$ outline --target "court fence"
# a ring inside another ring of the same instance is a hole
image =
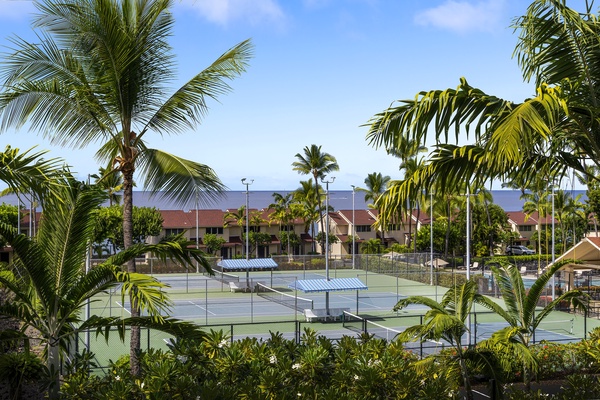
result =
[[[310,322],[295,320],[286,320],[274,322],[234,323],[222,323],[206,325],[200,325],[205,332],[222,331],[226,334],[231,342],[249,337],[267,341],[273,333],[280,333],[285,338],[300,343],[306,329],[315,330],[320,336],[324,336],[334,341],[338,341],[344,336],[350,336],[360,340],[364,334],[391,342],[408,327],[423,323],[425,314],[400,315],[383,318],[357,315],[346,311],[340,321]],[[107,340],[94,334],[88,335],[86,331],[79,331],[72,351],[80,353],[85,347],[95,354],[95,361],[99,370],[106,370],[112,362],[117,361],[121,356],[129,354],[129,330],[126,330],[125,341],[121,340],[116,330],[111,330]],[[549,321],[543,325],[533,334],[532,345],[542,341],[555,342],[575,342],[586,338],[585,333],[582,337],[574,333],[575,318]],[[481,341],[490,337],[492,333],[507,325],[497,314],[487,311],[472,312],[470,345],[475,346]],[[141,328],[142,351],[152,348],[166,349],[173,339],[163,332],[147,328]],[[427,340],[422,342],[408,342],[404,344],[405,348],[422,358],[449,347],[449,343],[442,341]]]

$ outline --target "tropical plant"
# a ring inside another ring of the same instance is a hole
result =
[[[142,274],[123,272],[121,268],[129,259],[151,252],[163,260],[169,257],[186,264],[195,259],[203,264],[208,264],[198,253],[188,251],[183,241],[162,242],[156,245],[137,244],[109,258],[105,262],[86,271],[84,267],[88,252],[88,247],[93,235],[97,209],[106,199],[105,194],[96,188],[83,185],[67,176],[60,186],[61,196],[45,200],[43,221],[36,236],[32,238],[17,233],[15,228],[6,224],[0,224],[0,233],[11,243],[15,256],[9,270],[0,272],[0,283],[14,295],[13,301],[0,304],[0,315],[13,318],[22,323],[18,331],[24,336],[32,327],[43,343],[47,366],[53,382],[49,390],[49,396],[53,399],[58,397],[59,366],[63,353],[78,331],[97,329],[98,333],[107,334],[110,327],[118,327],[123,338],[125,326],[151,326],[180,336],[183,332],[200,338],[201,332],[192,325],[160,316],[170,304],[162,288],[166,286],[153,278]],[[82,310],[94,295],[119,286],[122,286],[122,298],[130,294],[149,315],[121,319],[117,317],[82,316]]]
[[[295,156],[298,160],[292,163],[293,170],[304,175],[312,175],[314,180],[315,196],[317,200],[317,210],[320,217],[321,232],[325,232],[321,198],[319,191],[320,187],[319,183],[319,179],[324,179],[327,174],[339,170],[339,166],[335,157],[327,153],[321,151],[321,147],[313,144],[310,147],[306,146],[303,150],[304,154],[297,153]],[[324,254],[324,242],[320,244]]]
[[[381,213],[389,215],[415,192],[434,185],[444,188],[453,187],[462,182],[482,182],[497,179],[529,183],[543,171],[552,171],[552,175],[543,174],[547,179],[564,177],[567,170],[572,169],[583,175],[587,174],[589,164],[600,165],[600,138],[594,116],[598,114],[597,92],[600,72],[596,49],[600,41],[600,26],[589,2],[581,13],[566,6],[564,0],[533,0],[524,15],[514,20],[513,26],[520,36],[514,55],[522,70],[525,81],[535,81],[535,95],[518,104],[488,94],[470,85],[463,77],[456,89],[423,91],[411,100],[404,100],[376,115],[369,121],[370,128],[366,139],[375,147],[393,148],[403,140],[414,140],[420,143],[428,142],[428,135],[433,134],[437,143],[426,162],[425,167],[412,177],[411,182],[394,188],[390,196],[386,196]],[[461,131],[465,131],[471,143],[465,144]]]
[[[369,239],[364,241],[361,245],[361,253],[366,254],[381,254],[383,251],[383,246],[381,240],[376,238],[371,238]]]
[[[92,0],[84,2],[77,0],[44,0],[35,3],[39,10],[33,25],[40,30],[35,43],[30,43],[20,37],[13,38],[13,49],[2,60],[3,91],[0,97],[0,115],[3,129],[28,125],[48,136],[54,143],[78,148],[98,141],[102,144],[96,155],[103,165],[111,165],[123,177],[123,226],[125,249],[133,246],[132,226],[134,174],[137,170],[144,179],[144,188],[182,203],[189,201],[200,193],[209,201],[225,188],[212,169],[203,164],[147,147],[147,134],[154,133],[161,135],[178,133],[197,125],[207,112],[206,98],[215,98],[231,89],[227,82],[244,72],[252,51],[251,41],[247,40],[233,47],[171,94],[167,92],[174,79],[174,56],[167,40],[173,33],[172,0]],[[134,372],[139,371],[137,356],[140,345],[140,331],[136,327],[131,334],[131,366]],[[132,316],[138,316],[140,311],[132,298]],[[136,272],[135,259],[128,262],[128,271]]]
[[[377,172],[372,173],[368,174],[364,181],[365,188],[357,187],[356,190],[364,193],[364,198],[367,203],[370,200],[374,202],[368,205],[369,208],[376,208],[376,204],[378,199],[383,195],[391,179],[390,176],[385,175],[385,176]],[[385,223],[380,223],[379,227],[381,230],[381,240],[385,240]]]
[[[206,247],[206,253],[214,256],[217,252],[221,250],[222,246],[227,242],[223,237],[218,236],[215,234],[210,234],[206,233],[202,239],[203,243]]]
[[[118,171],[113,169],[109,167],[106,168],[100,167],[98,173],[90,176],[95,179],[94,183],[99,186],[108,194],[109,206],[118,205],[121,203],[122,195],[118,193],[121,192],[123,188],[123,183],[122,176],[118,174]]]
[[[408,306],[416,304],[423,305],[429,308],[423,319],[423,323],[409,327],[399,335],[398,339],[402,341],[415,340],[431,340],[438,341],[442,339],[448,342],[454,351],[451,357],[459,367],[467,399],[473,400],[473,393],[471,387],[472,373],[467,363],[471,362],[495,375],[496,371],[495,365],[496,361],[493,352],[483,351],[466,345],[463,341],[465,337],[471,334],[468,326],[468,318],[475,303],[483,305],[495,311],[501,310],[500,306],[488,298],[477,293],[477,284],[473,281],[468,281],[461,285],[450,288],[443,296],[440,302],[424,296],[411,296],[401,300],[394,306],[393,310],[398,311]]]
[[[515,266],[508,264],[499,267],[491,266],[492,271],[506,308],[492,308],[486,303],[480,303],[500,315],[509,325],[494,333],[490,339],[485,342],[487,347],[499,350],[499,354],[504,354],[510,358],[516,357],[522,364],[524,382],[528,388],[539,363],[530,350],[531,340],[540,323],[562,302],[570,302],[573,310],[585,311],[587,307],[587,301],[585,295],[580,290],[573,290],[562,293],[540,310],[538,308],[540,297],[544,292],[553,276],[567,261],[552,264],[538,277],[529,290],[526,290],[519,270]]]
[[[313,236],[317,229],[313,229],[320,216],[318,210],[319,206],[318,205],[320,200],[317,197],[315,189],[311,178],[307,181],[300,181],[300,187],[294,191],[293,199],[300,205],[299,213],[300,217],[304,222],[304,233],[308,233],[312,228]],[[315,245],[313,240],[312,245],[312,251],[315,252]]]

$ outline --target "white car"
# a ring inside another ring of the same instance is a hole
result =
[[[522,245],[510,245],[506,248],[505,253],[508,255],[531,255],[535,254],[535,251],[528,248]]]

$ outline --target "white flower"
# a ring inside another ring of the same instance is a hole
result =
[[[277,357],[275,355],[271,355],[269,361],[272,364],[277,364]]]
[[[227,340],[224,339],[220,341],[218,345],[219,348],[227,347],[229,343]]]
[[[359,376],[358,375],[354,375],[354,379],[357,380],[359,380]]]
[[[292,365],[292,369],[299,369],[301,368],[301,364],[300,363],[296,363]]]
[[[120,379],[121,379],[119,375],[116,375],[115,379],[116,381],[120,381]]]
[[[178,354],[177,359],[178,361],[182,363],[185,363],[187,360],[187,356],[179,355]]]
[[[301,397],[302,395],[299,391],[297,394],[298,397]]]

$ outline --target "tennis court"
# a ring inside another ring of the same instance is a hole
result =
[[[421,323],[426,307],[414,305],[397,312],[391,311],[398,300],[413,295],[422,295],[440,299],[447,289],[387,275],[359,270],[337,270],[330,278],[357,277],[368,286],[368,290],[355,291],[330,292],[329,307],[348,309],[361,320],[306,322],[303,312],[304,308],[325,308],[325,293],[305,293],[289,289],[288,285],[299,279],[323,279],[326,271],[313,270],[309,271],[274,271],[250,272],[248,283],[245,274],[218,274],[212,277],[194,273],[161,275],[156,277],[171,286],[167,290],[173,304],[168,314],[173,317],[194,322],[209,330],[223,330],[236,340],[244,337],[269,338],[271,332],[281,332],[286,338],[298,340],[305,328],[310,328],[329,338],[338,339],[344,336],[357,336],[364,332],[388,340],[393,340],[397,334],[410,326]],[[584,337],[584,332],[600,325],[599,320],[556,311],[548,317],[549,322],[536,331],[535,341],[577,341]],[[486,312],[481,308],[476,308],[472,322],[472,344],[483,340],[505,325],[496,315]],[[98,315],[129,316],[129,304],[116,293],[99,296],[92,304],[92,313]],[[121,354],[127,354],[127,340],[122,346],[116,334],[111,337],[110,345],[106,347],[102,338],[93,341],[92,350],[103,357],[115,359]],[[424,343],[411,343],[406,346],[419,354],[434,353],[447,346],[447,343],[429,341]],[[169,336],[159,332],[147,331],[143,339],[149,347],[165,348]],[[256,289],[249,292],[230,292],[229,281],[234,281],[241,287],[249,286]],[[279,292],[271,293],[269,288],[275,288]]]

